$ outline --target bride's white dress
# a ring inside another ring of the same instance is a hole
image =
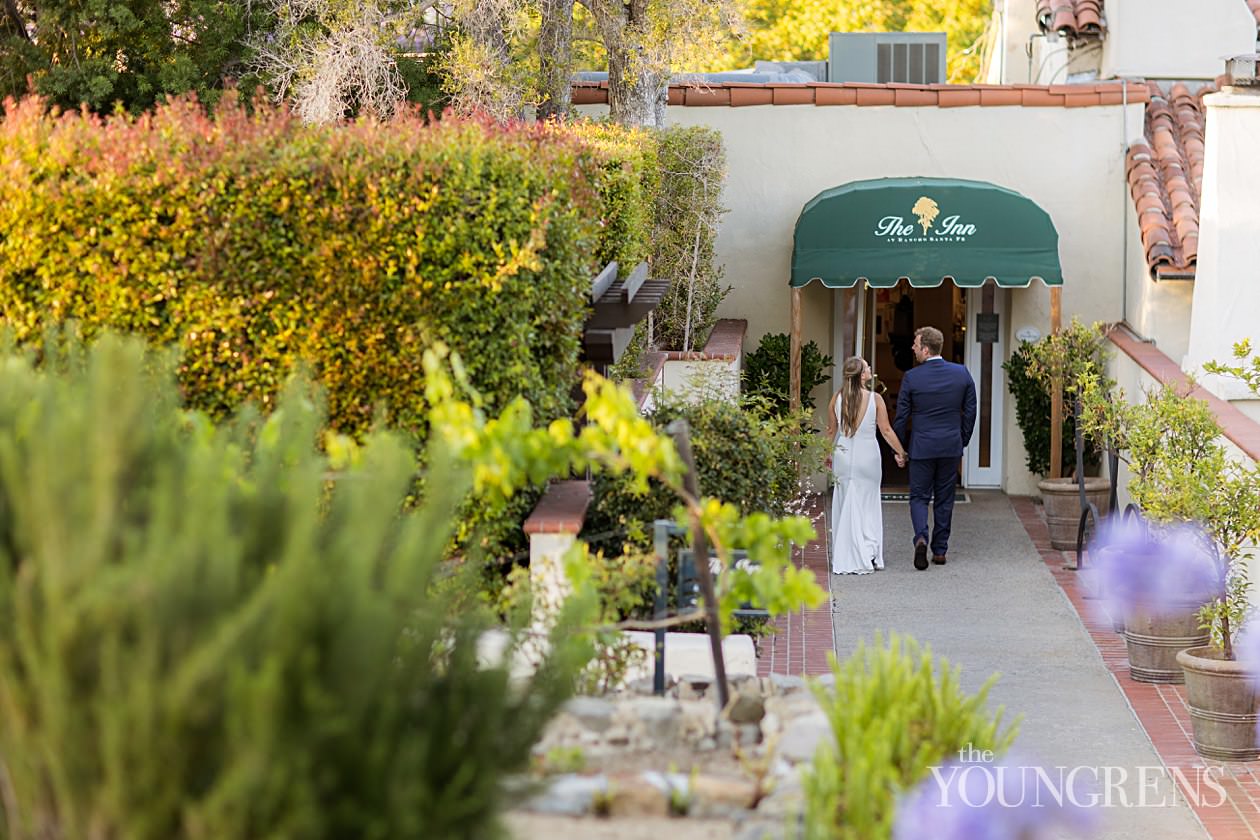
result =
[[[864,414],[853,437],[846,437],[842,428],[836,439],[832,462],[834,482],[831,516],[832,571],[838,574],[868,573],[884,567],[882,548],[883,534],[880,488],[882,477],[882,457],[876,437],[877,413],[874,404],[875,394],[867,396]],[[835,412],[840,413],[841,407],[837,400]]]

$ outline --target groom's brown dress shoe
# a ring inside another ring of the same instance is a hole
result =
[[[928,568],[927,551],[927,545],[923,542],[917,542],[915,546],[914,559],[914,565],[917,570],[924,570]]]
[[[938,555],[933,555],[932,559],[932,563],[939,565],[946,565],[946,555],[942,554]]]

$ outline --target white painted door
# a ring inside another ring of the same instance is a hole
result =
[[[973,488],[999,488],[1002,482],[1004,411],[1006,388],[1002,364],[1006,358],[1006,301],[1007,293],[990,281],[984,287],[967,290],[967,322],[965,356],[966,364],[976,384],[977,398],[977,420],[974,434],[965,452],[963,478],[964,485]]]

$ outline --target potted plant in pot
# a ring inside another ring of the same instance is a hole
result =
[[[1112,616],[1123,620],[1133,679],[1148,682],[1183,682],[1186,672],[1176,657],[1182,650],[1210,643],[1204,604],[1219,610],[1234,610],[1246,600],[1234,590],[1243,580],[1230,563],[1254,529],[1260,501],[1252,469],[1233,461],[1221,441],[1220,429],[1208,404],[1191,396],[1189,387],[1166,387],[1147,394],[1143,404],[1130,405],[1119,390],[1113,393],[1096,375],[1085,376],[1078,391],[1082,428],[1113,443],[1131,472],[1128,492],[1152,524],[1136,535],[1113,523],[1102,531],[1089,550],[1100,577],[1099,592],[1112,608]],[[1203,537],[1184,540],[1181,531],[1193,525]],[[1192,586],[1184,579],[1187,575],[1198,583]],[[1232,625],[1225,621],[1226,637]]]
[[[1211,644],[1183,650],[1177,657],[1184,671],[1195,749],[1204,757],[1221,760],[1248,760],[1260,757],[1260,749],[1257,745],[1257,689],[1260,683],[1260,634],[1254,626],[1246,633],[1240,657],[1234,641],[1248,613],[1250,581],[1244,559],[1247,547],[1260,541],[1260,471],[1255,463],[1229,460],[1209,489],[1205,523],[1219,550],[1218,567],[1222,592],[1200,610],[1201,626],[1211,634]],[[1244,382],[1260,397],[1260,360],[1250,360],[1251,345],[1244,341],[1234,348],[1239,365],[1208,364],[1207,372],[1234,377]]]
[[[1061,550],[1074,549],[1081,515],[1080,485],[1083,480],[1086,498],[1104,515],[1108,512],[1109,484],[1106,479],[1076,475],[1077,465],[1074,449],[1070,444],[1064,446],[1063,461],[1057,465],[1051,464],[1049,419],[1054,382],[1061,383],[1064,403],[1071,409],[1062,413],[1064,420],[1061,432],[1066,441],[1073,440],[1079,412],[1080,385],[1087,380],[1105,381],[1104,333],[1101,325],[1086,326],[1074,318],[1067,328],[1034,342],[1021,345],[1006,365],[1011,389],[1016,398],[1017,420],[1023,432],[1030,470],[1046,477],[1039,483],[1052,545]],[[1096,467],[1099,461],[1098,448],[1087,438],[1083,466]],[[1059,472],[1071,473],[1070,477],[1056,477]]]
[[[1206,644],[1210,635],[1200,629],[1200,610],[1223,594],[1211,539],[1200,529],[1189,523],[1165,524],[1153,523],[1134,517],[1108,519],[1089,548],[1098,573],[1101,599],[1109,618],[1122,624],[1130,666],[1130,676],[1136,681],[1152,683],[1183,683],[1184,671],[1177,657],[1184,649]]]

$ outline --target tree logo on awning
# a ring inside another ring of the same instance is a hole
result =
[[[889,242],[905,243],[926,242],[965,242],[978,231],[976,225],[962,221],[961,215],[957,214],[944,217],[938,227],[933,231],[933,225],[941,213],[938,203],[928,196],[920,196],[910,211],[918,220],[922,233],[915,230],[915,225],[903,216],[888,215],[880,219],[874,231],[875,235]]]
[[[939,208],[936,202],[927,196],[923,196],[918,199],[911,211],[917,216],[925,234],[927,234],[937,216],[939,215]]]

